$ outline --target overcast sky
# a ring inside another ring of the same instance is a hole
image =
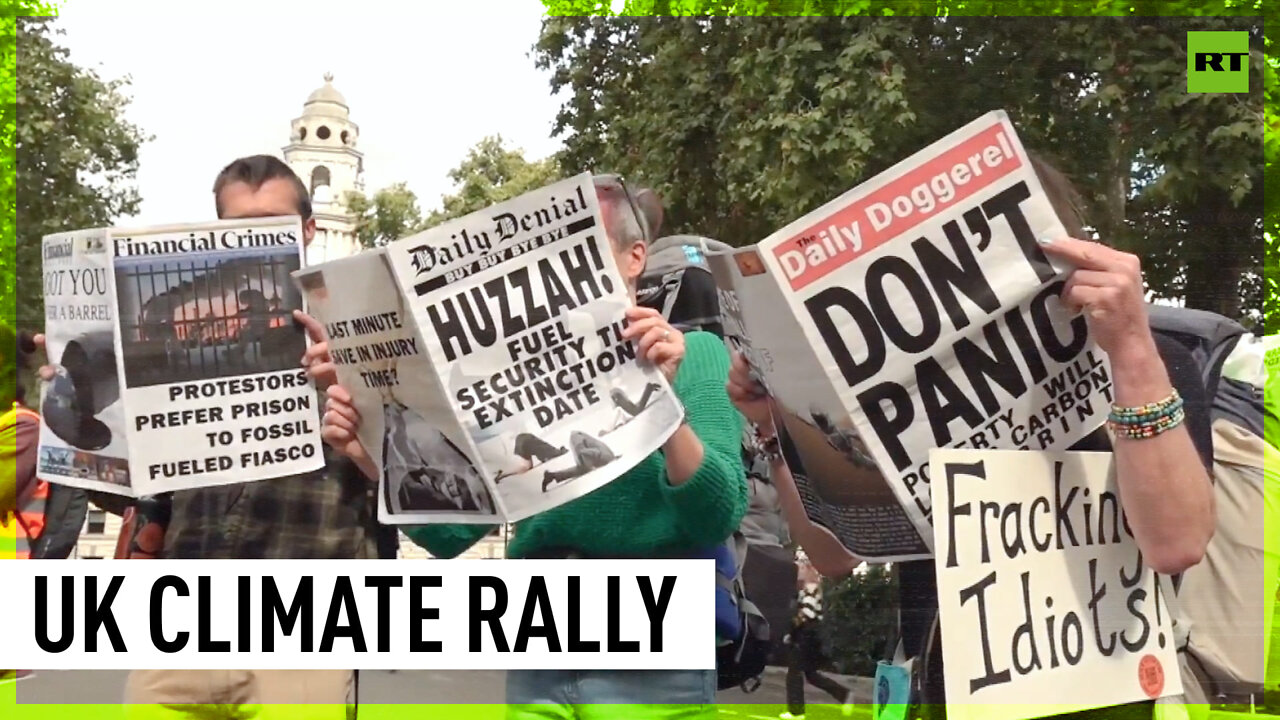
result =
[[[362,0],[358,3],[327,0],[220,0],[216,3],[160,2],[153,0],[63,0],[57,25],[67,31],[62,41],[76,64],[94,68],[105,78],[131,76],[129,119],[156,138],[142,148],[138,181],[143,200],[140,213],[126,222],[144,224],[199,221],[213,216],[211,186],[216,173],[234,157],[257,153],[279,154],[289,137],[290,121],[301,114],[303,101],[332,71],[336,88],[344,94],[360,132],[358,149],[365,154],[365,183],[367,192],[405,180],[428,212],[452,186],[445,173],[459,162],[469,147],[486,135],[499,134],[536,160],[559,148],[549,135],[559,103],[550,95],[548,75],[535,69],[530,52],[540,29],[542,5],[535,0],[477,0],[467,3]]]

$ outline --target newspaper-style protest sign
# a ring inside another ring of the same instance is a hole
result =
[[[735,292],[762,378],[782,406],[787,455],[811,514],[829,526],[853,552],[874,561],[918,559],[931,556],[929,450],[939,447],[1063,450],[1102,425],[1110,406],[1111,380],[1108,362],[1092,341],[1083,315],[1071,316],[1059,300],[1064,272],[1045,256],[1036,239],[1065,235],[1004,112],[993,112],[973,122],[748,249],[710,258],[717,281]]]
[[[1146,566],[1122,510],[1111,453],[1010,451],[940,449],[932,453],[936,564],[948,717],[988,720],[1020,720],[1181,694],[1182,688],[1169,608],[1163,594],[1170,584]]]
[[[467,434],[456,419],[423,344],[414,319],[390,269],[383,247],[311,267],[295,274],[311,314],[324,324],[339,384],[350,391],[361,418],[359,437],[381,470],[379,514],[384,521],[413,517],[415,522],[495,523],[500,521],[489,484],[483,479],[471,455]]]
[[[44,387],[40,404],[41,422],[37,472],[40,478],[76,487],[125,495],[131,494],[124,411],[116,367],[114,339],[115,319],[107,228],[46,235],[42,244],[44,297],[46,312],[46,352],[56,376]]]
[[[113,230],[110,236],[118,317],[116,358],[123,386],[134,493],[141,494],[275,478],[317,470],[324,465],[319,434],[319,397],[298,363],[307,346],[304,332],[292,320],[292,311],[302,307],[301,298],[288,276],[301,265],[302,227],[299,217],[224,221],[138,230]]]
[[[41,465],[65,464],[67,447],[76,448],[70,459],[71,474],[41,471],[42,478],[89,488],[136,495],[275,478],[323,468],[319,431],[319,399],[298,363],[306,347],[306,337],[291,315],[303,305],[288,276],[301,264],[302,228],[299,217],[237,220],[133,230],[90,231],[46,238],[47,336],[58,377],[46,392],[44,405],[63,414],[44,414],[50,432],[41,436]],[[94,451],[100,451],[95,482],[86,473]],[[92,297],[87,303],[76,300],[76,292]]]
[[[327,328],[341,383],[351,392],[362,418],[361,440],[377,464],[381,482],[380,519],[393,523],[515,521],[563,504],[605,485],[659,448],[678,426],[684,412],[664,377],[652,366],[638,362],[634,344],[620,337],[631,298],[616,266],[589,173],[546,187],[356,257],[319,265],[295,275],[315,315]]]

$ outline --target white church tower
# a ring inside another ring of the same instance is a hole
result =
[[[333,75],[325,73],[323,86],[311,93],[304,104],[302,115],[291,122],[290,143],[282,149],[284,160],[302,180],[310,191],[317,228],[315,237],[308,250],[308,263],[317,263],[354,254],[360,250],[354,217],[349,214],[344,203],[346,193],[352,191],[363,192],[363,156],[356,148],[359,130],[349,117],[349,109],[344,96],[332,86]]]

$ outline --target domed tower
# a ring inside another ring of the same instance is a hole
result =
[[[350,120],[346,98],[332,85],[333,75],[325,73],[324,85],[310,94],[304,104],[302,114],[291,122],[290,143],[283,148],[283,158],[309,189],[317,226],[316,235],[308,251],[308,263],[316,263],[353,254],[361,249],[355,233],[357,223],[345,206],[346,193],[353,191],[363,192],[363,156],[356,148],[359,132],[358,126]]]

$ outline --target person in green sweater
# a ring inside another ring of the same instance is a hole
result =
[[[514,558],[668,558],[701,556],[724,542],[737,528],[747,509],[748,495],[741,455],[742,417],[730,402],[726,389],[731,361],[722,340],[707,332],[682,333],[670,326],[658,311],[633,305],[626,313],[629,323],[623,335],[637,344],[637,355],[661,369],[686,409],[685,421],[663,446],[613,482],[585,496],[518,523],[507,555]],[[568,671],[514,670],[507,673],[508,718],[715,718],[716,671],[712,670],[642,671]],[[635,297],[635,284],[646,264],[649,225],[617,176],[597,176],[595,183],[606,231],[612,242],[617,265]],[[326,442],[358,464],[369,478],[377,478],[376,466],[356,435],[360,420],[344,387],[330,384],[322,434]],[[407,536],[437,557],[453,558],[467,550],[493,529],[486,525],[426,525],[402,528]],[[316,367],[328,367],[322,346],[307,355]]]

